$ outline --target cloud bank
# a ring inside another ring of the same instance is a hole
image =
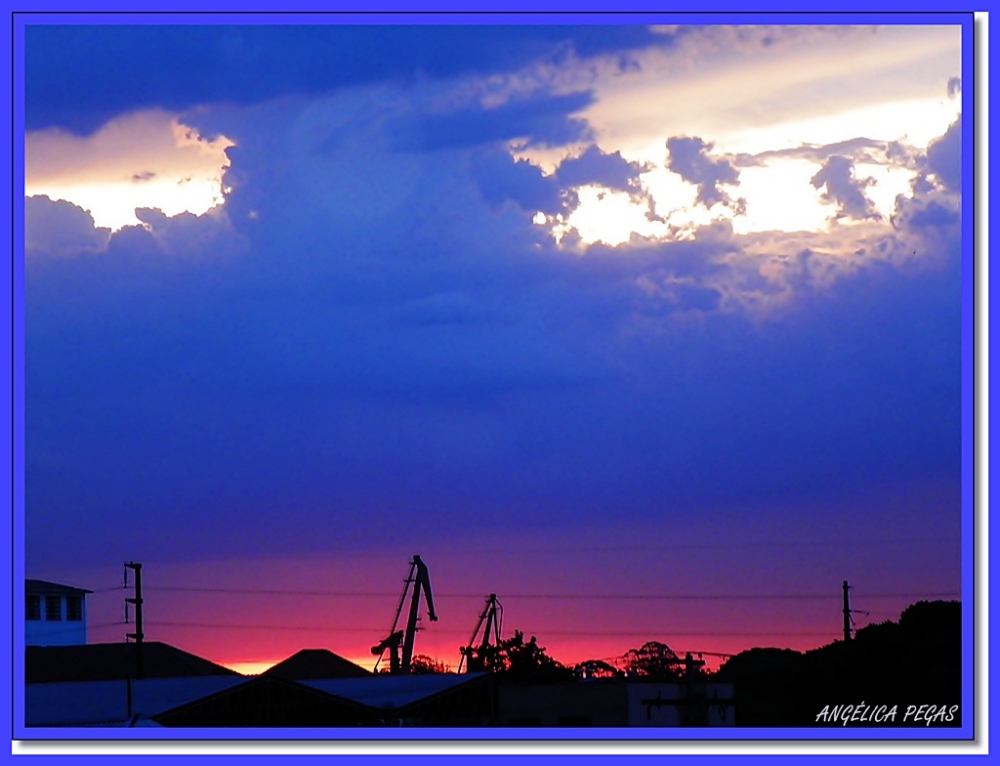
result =
[[[852,153],[810,148],[821,167],[804,193],[822,193],[843,220],[823,231],[733,233],[731,192],[748,168],[704,138],[674,134],[661,169],[606,147],[579,114],[595,107],[598,90],[538,88],[519,99],[485,104],[474,86],[452,75],[470,65],[455,57],[439,64],[452,78],[383,78],[374,86],[356,79],[285,87],[281,78],[182,113],[180,122],[209,137],[228,136],[225,205],[210,215],[172,215],[140,207],[139,225],[102,232],[80,207],[35,196],[27,201],[26,415],[30,558],[45,563],[120,555],[139,535],[136,508],[168,530],[198,530],[189,555],[344,550],[378,541],[410,541],[429,532],[456,536],[474,517],[480,530],[569,528],[608,519],[677,521],[726,508],[801,505],[836,491],[863,493],[876,484],[955,476],[961,462],[959,128],[903,160],[924,172],[886,221],[874,215]],[[658,237],[636,235],[620,246],[559,244],[534,215],[565,216],[578,207],[577,189],[592,184],[642,200],[652,170],[670,170],[692,185],[708,220]],[[84,553],[69,541],[48,545],[69,509],[103,532]],[[524,141],[553,146],[564,154],[551,172],[511,154]],[[213,29],[206,39],[237,62],[254,58],[254,33],[232,39]],[[607,52],[637,32],[605,42],[584,34],[572,48]],[[564,54],[561,31],[531,39],[556,60]],[[146,97],[170,106],[162,83]],[[76,107],[73,96],[39,115]],[[854,136],[856,150],[887,153]],[[505,63],[498,51],[482,67]]]

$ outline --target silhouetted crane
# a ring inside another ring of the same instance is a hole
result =
[[[463,662],[466,666],[467,672],[479,672],[485,670],[485,656],[488,650],[490,637],[492,628],[495,644],[499,647],[500,641],[503,608],[497,599],[496,594],[490,594],[486,599],[486,603],[467,646],[460,647],[461,657],[457,673],[462,673]],[[485,620],[485,628],[481,642],[477,647],[476,639]]]
[[[432,592],[427,568],[418,555],[414,555],[410,564],[410,568],[389,635],[378,644],[371,649],[372,654],[379,656],[373,669],[377,669],[382,657],[388,648],[390,655],[390,674],[409,674],[417,623],[421,590],[425,591],[429,620],[434,621],[438,620],[434,608]],[[405,631],[396,629],[408,591],[413,583],[413,593]],[[399,652],[402,644],[402,660]]]

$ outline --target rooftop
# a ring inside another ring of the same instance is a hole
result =
[[[69,646],[30,646],[26,648],[25,663],[25,679],[28,684],[114,680],[134,676],[136,671],[136,644],[120,642]],[[243,677],[232,670],[161,642],[143,642],[142,647],[143,674],[146,679],[169,677],[219,676]]]
[[[353,678],[364,678],[373,675],[370,671],[326,649],[304,649],[266,670],[261,674],[290,680]]]
[[[35,595],[79,595],[93,593],[93,591],[85,589],[34,579],[25,579],[25,586],[26,594]]]
[[[247,678],[235,674],[231,676],[206,676],[190,678],[158,678],[131,681],[132,711],[128,709],[128,683],[124,680],[36,684],[27,684],[25,690],[25,726],[123,725],[136,715],[147,719],[157,714],[246,682]]]
[[[353,678],[302,680],[303,685],[378,709],[391,708],[399,708],[482,678],[486,673],[399,675],[381,674],[373,675],[368,678]]]

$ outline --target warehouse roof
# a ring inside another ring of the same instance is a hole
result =
[[[25,676],[27,684],[42,683],[95,681],[121,679],[136,675],[136,644],[121,642],[67,646],[30,646],[26,648],[25,663]],[[143,675],[145,679],[168,677],[218,676],[242,677],[234,671],[164,643],[158,642],[143,642],[142,647]]]
[[[207,676],[183,678],[158,678],[131,681],[132,710],[128,706],[128,683],[124,680],[63,683],[27,684],[25,688],[25,726],[125,725],[136,716],[144,719],[248,681],[246,677],[234,674],[230,676]]]

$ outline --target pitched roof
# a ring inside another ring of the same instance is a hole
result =
[[[26,594],[37,595],[79,595],[93,593],[93,591],[75,587],[34,579],[25,579],[25,586]]]
[[[307,680],[341,678],[358,678],[372,676],[371,672],[326,649],[306,649],[300,651],[265,671],[261,674],[289,680]]]
[[[136,674],[136,643],[107,643],[69,646],[30,646],[26,648],[25,663],[25,676],[27,684],[80,681],[94,681],[123,679]],[[213,676],[240,676],[234,671],[161,642],[143,642],[142,648],[143,678]]]
[[[371,675],[367,678],[346,678],[299,682],[274,677],[210,676],[133,680],[130,685],[124,680],[37,684],[25,685],[25,722],[26,726],[121,726],[144,725],[185,726],[279,726],[315,727],[377,725],[387,709],[395,710],[441,697],[456,689],[486,681],[489,674],[401,676]],[[131,709],[128,701],[131,685]]]
[[[27,684],[25,688],[25,726],[68,726],[99,725],[122,726],[155,724],[138,722],[164,711],[245,683],[248,679],[234,674],[234,676],[205,676],[189,678],[162,678],[135,680],[131,683],[132,710],[128,708],[129,694],[127,682],[123,680],[38,684]]]
[[[398,675],[384,674],[373,675],[368,679],[317,679],[303,681],[304,685],[342,698],[352,700],[376,709],[401,708],[454,689],[460,686],[480,681],[488,677],[487,673]]]
[[[380,714],[368,706],[315,689],[301,683],[272,676],[259,675],[237,685],[191,701],[157,714],[153,719],[162,726],[207,727],[349,727],[376,724]]]

